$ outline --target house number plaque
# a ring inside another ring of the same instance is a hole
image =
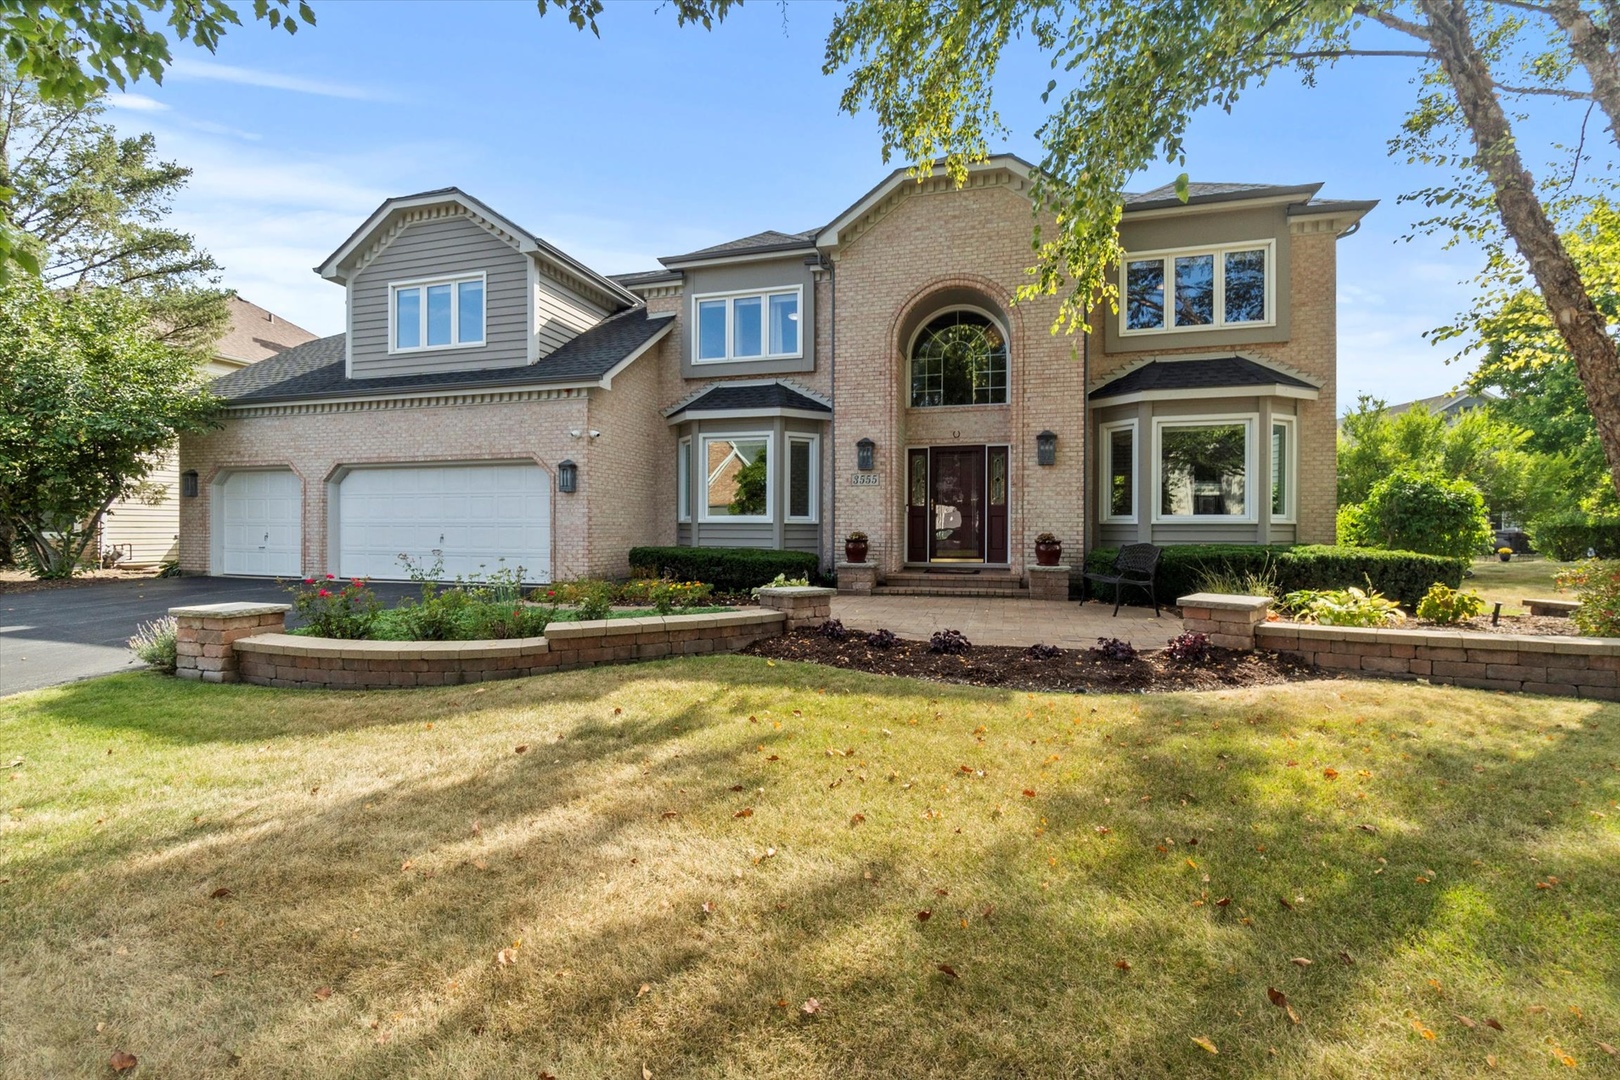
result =
[[[850,482],[851,486],[879,486],[880,482],[879,476],[874,473],[855,473],[850,476]]]

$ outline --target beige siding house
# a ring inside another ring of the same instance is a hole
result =
[[[104,516],[98,541],[100,558],[130,567],[153,566],[178,560],[180,473],[177,448],[168,451],[147,479],[147,494],[115,503]],[[205,365],[205,372],[214,379],[275,355],[288,348],[313,340],[315,335],[261,307],[235,296],[230,299],[231,322],[228,331],[215,347],[215,354]]]
[[[517,566],[534,582],[629,571],[628,550],[639,543],[770,547],[814,552],[831,571],[849,531],[865,531],[885,588],[926,589],[934,574],[970,575],[1007,592],[1023,589],[1038,533],[1058,533],[1071,565],[1088,548],[1132,541],[1324,542],[1333,539],[1336,245],[1374,204],[1318,199],[1320,185],[1194,184],[1185,203],[1167,189],[1124,197],[1119,311],[1098,306],[1089,336],[1051,336],[1055,300],[1012,302],[1029,260],[1031,166],[1005,155],[972,168],[966,185],[896,171],[819,230],[762,233],[663,260],[657,270],[610,277],[596,273],[456,188],[387,201],[316,270],[347,292],[348,333],[307,343],[219,381],[230,415],[223,429],[183,440],[180,469],[196,475],[196,496],[181,500],[181,562],[186,573],[406,577],[409,565],[441,565],[446,576]]]

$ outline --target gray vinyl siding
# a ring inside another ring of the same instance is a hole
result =
[[[775,526],[770,522],[752,523],[709,523],[694,523],[695,539],[693,546],[708,547],[743,547],[775,549]]]
[[[408,224],[351,282],[349,291],[352,377],[358,378],[524,366],[528,363],[529,283],[528,258],[466,217],[450,217]],[[389,354],[389,323],[390,283],[479,272],[485,272],[485,346]]]
[[[803,251],[777,259],[688,269],[681,301],[683,305],[680,352],[683,377],[690,379],[710,379],[809,372],[815,369],[815,267],[805,265]],[[744,292],[754,289],[767,290],[802,286],[801,308],[799,320],[801,355],[794,358],[693,364],[697,297],[707,294]]]
[[[783,548],[787,550],[815,553],[820,552],[820,526],[816,524],[800,523],[784,524]]]
[[[560,348],[579,334],[606,318],[609,312],[541,273],[536,278],[535,310],[539,357],[543,358]]]
[[[693,546],[693,526],[688,523],[678,523],[676,531],[676,544],[679,546]]]

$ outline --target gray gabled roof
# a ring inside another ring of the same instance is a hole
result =
[[[1167,361],[1155,360],[1134,368],[1091,392],[1088,398],[1095,400],[1150,391],[1214,389],[1253,386],[1286,386],[1310,390],[1319,389],[1315,385],[1281,371],[1238,356],[1208,359]]]
[[[597,382],[670,328],[672,316],[650,316],[644,308],[636,308],[602,321],[534,364],[517,367],[438,372],[378,378],[350,379],[345,376],[344,336],[340,334],[315,340],[217,379],[209,388],[231,406],[313,399],[375,397],[435,390],[457,390],[517,386],[576,385]]]
[[[768,230],[684,254],[659,258],[667,266],[698,260],[745,254],[763,254],[778,251],[788,251],[813,248],[816,229],[791,234],[773,230]]]
[[[1167,184],[1143,193],[1123,195],[1122,204],[1125,212],[1172,208],[1190,205],[1248,200],[1278,196],[1300,196],[1302,202],[1309,200],[1323,185],[1319,183],[1299,185],[1215,182],[1189,182],[1188,187],[1188,200],[1184,203],[1178,195],[1174,184]]]
[[[829,414],[833,411],[829,406],[780,382],[763,383],[734,383],[717,385],[694,399],[682,404],[667,414],[671,418],[690,412],[790,409]]]

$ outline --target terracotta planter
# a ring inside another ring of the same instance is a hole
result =
[[[847,561],[851,563],[865,563],[868,551],[868,540],[846,540],[844,549]]]
[[[1035,547],[1036,563],[1040,566],[1055,566],[1060,564],[1062,550],[1062,541],[1037,541]]]

